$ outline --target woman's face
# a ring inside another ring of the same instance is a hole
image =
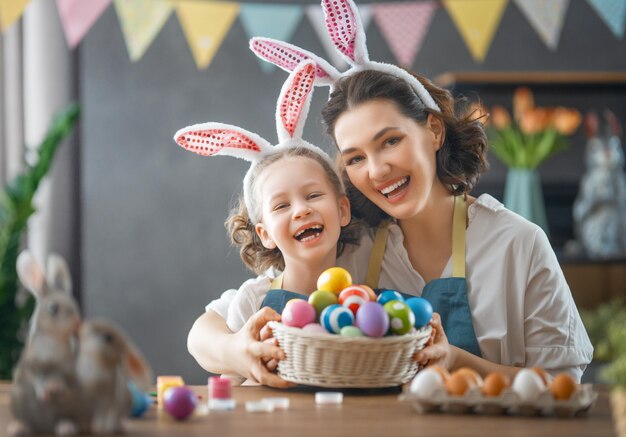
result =
[[[401,113],[393,100],[377,99],[365,102],[345,112],[337,119],[334,132],[337,145],[348,175],[353,185],[369,199],[389,215],[397,219],[406,219],[416,216],[432,198],[433,187],[441,184],[436,175],[436,151],[440,148],[443,138],[443,125],[439,119],[430,115],[423,125]]]

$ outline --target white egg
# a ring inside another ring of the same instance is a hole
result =
[[[426,368],[418,373],[411,382],[410,387],[410,392],[422,398],[431,398],[438,389],[443,389],[444,385],[443,379],[439,372],[433,369]]]
[[[546,388],[546,387],[541,378],[535,371],[528,369],[522,369],[516,374],[511,388],[516,392],[523,403],[531,403],[535,402]]]

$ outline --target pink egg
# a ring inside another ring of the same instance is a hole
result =
[[[301,299],[291,299],[286,305],[282,313],[282,322],[288,326],[301,328],[308,324],[315,322],[316,316],[316,312],[314,307],[306,301]]]
[[[353,285],[348,287],[341,291],[339,295],[339,303],[343,306],[349,308],[355,316],[359,307],[364,303],[370,300],[367,290],[357,285]]]
[[[310,323],[301,328],[305,331],[313,333],[328,334],[328,332],[323,326],[318,323]]]

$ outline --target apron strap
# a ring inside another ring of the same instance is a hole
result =
[[[467,209],[466,202],[463,195],[455,196],[455,202],[453,216],[452,243],[452,277],[465,278],[465,241],[467,214]]]
[[[283,288],[283,284],[284,274],[282,273],[273,279],[271,283],[270,290],[279,290]]]
[[[382,266],[382,262],[385,251],[388,235],[390,220],[384,220],[379,225],[377,229],[371,253],[370,255],[368,269],[365,284],[374,289],[378,288],[379,279]]]

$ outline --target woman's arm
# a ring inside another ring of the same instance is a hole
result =
[[[443,328],[439,314],[434,313],[431,325],[435,333],[433,342],[422,350],[417,352],[415,358],[420,364],[428,366],[434,365],[438,365],[449,371],[453,371],[463,367],[470,367],[484,377],[488,374],[496,371],[504,374],[508,376],[512,379],[520,369],[519,367],[508,366],[495,363],[477,356],[455,346],[449,344]]]
[[[288,387],[293,385],[272,373],[265,367],[264,362],[272,359],[277,360],[284,359],[284,352],[278,347],[270,342],[262,341],[261,331],[268,321],[280,320],[280,315],[270,308],[263,308],[251,317],[240,331],[234,333],[230,331],[224,319],[212,310],[207,311],[196,320],[189,333],[187,343],[189,352],[196,360],[201,367],[212,373],[235,373],[263,384],[274,387]]]

